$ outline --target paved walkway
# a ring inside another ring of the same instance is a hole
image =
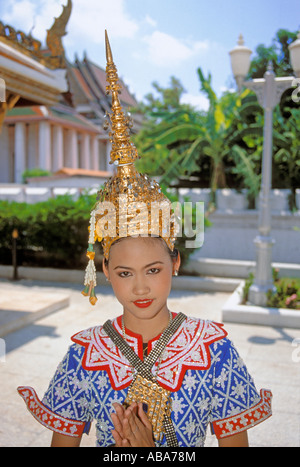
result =
[[[0,297],[5,297],[7,307],[7,296],[21,303],[27,301],[26,310],[30,309],[30,304],[38,295],[46,293],[55,299],[56,295],[69,297],[69,306],[61,310],[40,318],[39,320],[5,336],[0,342],[0,378],[1,384],[0,407],[0,446],[29,446],[33,447],[50,446],[51,432],[44,428],[29,415],[22,400],[15,390],[18,385],[32,385],[41,398],[57,366],[63,357],[70,342],[70,336],[82,329],[102,323],[107,319],[121,314],[121,307],[112,294],[110,287],[100,287],[97,295],[99,299],[96,307],[91,307],[86,299],[81,296],[81,285],[60,284],[40,282],[22,281],[14,283],[0,279]],[[239,351],[255,381],[257,388],[270,388],[273,393],[273,417],[249,431],[250,446],[273,447],[300,447],[300,330],[243,325],[228,323],[225,327]],[[169,300],[169,308],[176,312],[182,311],[191,316],[221,321],[221,308],[230,295],[226,293],[205,293],[173,291]],[[84,436],[82,446],[93,446],[95,442],[95,434],[92,428],[90,436]],[[217,446],[215,438],[208,434],[206,446]],[[0,301],[0,323],[1,321],[1,299]],[[7,351],[4,356],[4,345]]]

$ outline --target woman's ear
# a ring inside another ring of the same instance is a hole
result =
[[[107,281],[109,281],[109,275],[108,268],[105,261],[105,258],[103,258],[102,263],[102,269],[104,274],[105,274]]]
[[[173,275],[176,271],[178,273],[180,267],[181,261],[180,252],[178,251],[177,257],[175,261],[173,263]]]

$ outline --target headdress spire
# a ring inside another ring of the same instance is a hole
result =
[[[84,281],[85,287],[83,294],[90,297],[90,303],[95,304],[97,300],[95,293],[96,279],[96,271],[94,261],[95,254],[94,247],[96,239],[102,243],[104,257],[108,259],[111,245],[118,239],[122,238],[140,236],[154,236],[163,238],[169,248],[173,251],[177,230],[174,213],[171,206],[171,202],[164,195],[158,183],[152,180],[146,175],[138,173],[133,163],[138,157],[137,149],[130,139],[130,119],[124,114],[119,97],[121,90],[119,79],[108,38],[107,32],[105,30],[106,54],[107,64],[106,68],[107,82],[106,92],[112,96],[111,112],[107,116],[110,121],[111,130],[109,135],[112,146],[110,157],[111,161],[117,168],[116,174],[107,180],[103,188],[98,192],[97,203],[91,214],[90,227],[87,255],[89,259]]]
[[[105,37],[106,53],[106,57],[107,63],[113,63],[113,58],[111,49],[107,32],[107,30],[105,30]]]
[[[112,113],[107,115],[109,116],[111,123],[111,130],[110,135],[112,146],[110,163],[114,164],[117,166],[132,163],[139,157],[136,149],[130,138],[130,118],[124,114],[121,104],[119,96],[121,92],[121,86],[119,80],[117,69],[114,63],[111,49],[107,33],[105,30],[106,56],[107,63],[106,70],[106,75],[108,84],[106,88],[106,93],[112,95]]]

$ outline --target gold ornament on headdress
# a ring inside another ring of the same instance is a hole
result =
[[[110,157],[110,164],[114,164],[117,169],[116,174],[109,179],[98,193],[97,203],[91,214],[89,244],[87,254],[89,261],[85,277],[85,289],[82,294],[90,297],[90,303],[95,304],[97,300],[94,289],[96,285],[96,272],[94,264],[94,244],[96,239],[102,242],[104,258],[108,259],[111,246],[118,238],[142,236],[157,236],[163,238],[170,249],[174,249],[177,227],[170,200],[163,193],[158,183],[152,180],[146,175],[138,173],[133,162],[139,157],[137,150],[130,138],[131,119],[125,115],[120,102],[119,95],[121,91],[117,69],[114,62],[106,30],[105,32],[107,65],[106,72],[108,85],[106,89],[107,94],[111,94],[112,98],[111,113],[106,116],[110,121],[111,130],[109,135],[112,146]]]

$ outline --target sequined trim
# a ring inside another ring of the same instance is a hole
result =
[[[76,421],[64,418],[55,414],[42,404],[33,388],[21,386],[17,388],[18,392],[24,400],[30,413],[34,416],[34,418],[47,428],[51,429],[51,430],[61,434],[73,437],[80,437],[84,430],[85,426],[85,422]]]
[[[246,430],[260,423],[268,418],[272,415],[271,404],[272,394],[269,390],[263,389],[260,392],[261,398],[260,402],[254,406],[247,410],[240,413],[240,414],[229,417],[225,419],[216,421],[212,423],[215,434],[218,439],[219,439],[234,435]]]
[[[157,376],[158,383],[164,388],[173,392],[178,391],[181,385],[187,369],[205,370],[209,368],[211,364],[209,345],[227,336],[227,332],[223,329],[223,325],[206,320],[187,317],[187,318],[171,339],[164,351]],[[72,337],[73,341],[85,347],[85,351],[82,363],[84,370],[107,370],[112,386],[116,390],[124,389],[132,383],[132,372],[130,364],[106,334],[101,326],[80,332]],[[127,342],[139,356],[143,358],[142,338],[126,329]],[[121,316],[113,320],[113,325],[122,336]],[[160,336],[158,336],[149,342],[149,353]],[[156,364],[152,371],[156,373]]]

